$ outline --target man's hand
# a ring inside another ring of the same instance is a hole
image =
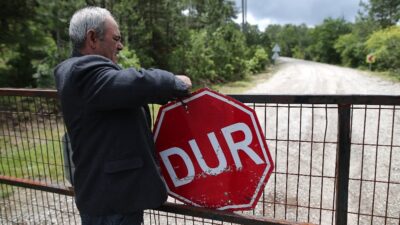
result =
[[[191,79],[188,77],[184,75],[176,75],[176,77],[185,83],[189,91],[190,88],[191,90],[192,84]]]

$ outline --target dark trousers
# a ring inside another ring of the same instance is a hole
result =
[[[103,216],[92,216],[83,214],[79,215],[81,216],[82,225],[141,225],[143,221],[143,212],[139,212],[137,213],[130,214],[124,215],[118,214]]]

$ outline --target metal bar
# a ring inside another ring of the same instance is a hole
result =
[[[245,215],[241,215],[237,214],[227,211],[221,211],[184,205],[167,202],[156,210],[167,212],[174,213],[182,215],[186,215],[195,217],[199,217],[208,219],[242,224],[257,225],[313,225],[308,223],[300,223],[285,221],[276,220],[267,218]],[[46,182],[35,181],[27,179],[17,178],[6,176],[0,175],[0,183],[37,190],[39,190],[63,195],[74,196],[73,189],[68,187],[45,183]]]
[[[267,125],[267,103],[265,103],[264,106],[264,115],[263,115],[264,117],[263,130],[266,131]],[[266,194],[265,187],[262,194],[262,200],[263,204],[262,211],[262,216],[265,216],[266,214],[266,210],[264,206],[264,204],[266,200]],[[264,137],[262,138],[266,139],[266,134],[264,131]]]
[[[347,224],[348,202],[348,190],[349,180],[350,158],[350,146],[351,142],[350,133],[350,125],[351,121],[350,110],[351,105],[347,104],[340,104],[338,110],[338,138],[337,161],[336,169],[337,171],[336,196],[336,225],[343,225]]]
[[[56,90],[54,89],[34,89],[16,88],[0,88],[0,96],[22,96],[39,97],[43,97],[58,98],[58,95]]]
[[[285,178],[285,198],[284,211],[285,219],[289,219],[287,218],[288,204],[288,185],[289,175],[290,174],[286,173]],[[290,116],[291,111],[290,108],[290,104],[288,104],[287,109],[288,107],[287,116],[287,134],[286,136],[288,140],[290,137],[290,120],[291,114]],[[286,150],[286,171],[289,172],[289,153],[290,149],[289,147],[290,143],[288,142],[287,141]]]
[[[302,106],[304,105],[301,105],[300,108],[300,112],[299,119],[300,117],[299,126],[299,138],[298,149],[299,147],[298,154],[298,164],[297,168],[298,174],[300,174],[301,168],[301,150],[302,130],[302,114],[303,110]],[[296,202],[299,202],[299,198],[300,180],[300,176],[297,176],[297,180],[296,197]],[[296,207],[296,220],[298,220],[299,214],[299,207]]]
[[[389,202],[390,184],[391,179],[392,161],[393,151],[393,147],[390,147],[390,159],[388,169],[389,167],[388,173],[388,177],[387,192],[385,208],[385,224],[387,224],[388,210]],[[395,107],[397,106],[393,106],[392,120],[391,133],[391,145],[393,145],[394,139],[394,133],[395,127],[394,129],[395,119]]]
[[[288,104],[286,103],[295,104],[351,104],[360,105],[364,104],[373,105],[400,105],[400,96],[398,95],[339,95],[280,95],[258,95],[254,94],[250,95],[238,94],[233,95],[228,95],[231,97],[244,103],[273,103]]]
[[[370,224],[373,225],[375,205],[376,188],[376,184],[378,165],[378,153],[380,136],[381,120],[381,110],[379,105],[378,118],[377,136],[376,141],[375,156],[374,175],[373,189],[372,200],[372,208]]]
[[[309,176],[310,176],[309,181],[308,188],[309,188],[308,192],[308,196],[307,217],[307,221],[310,221],[310,216],[311,198],[312,184],[313,184],[312,180],[313,162],[314,141],[314,108],[311,108],[311,136],[310,155],[310,162],[309,169],[310,167]]]
[[[319,215],[319,222],[321,225],[322,219],[323,197],[321,196],[324,196],[324,170],[325,160],[326,142],[327,135],[328,121],[328,111],[327,106],[326,104],[325,111],[325,124],[324,135],[322,151],[322,156],[321,175],[321,195],[319,204],[320,204],[321,209]],[[333,220],[332,223],[330,224],[333,224]]]
[[[279,109],[280,108],[276,107],[276,117],[275,115],[276,122],[275,120],[276,124],[275,139],[276,137],[275,144],[275,160],[274,158],[275,165],[278,165],[278,144],[279,144],[277,140],[278,140],[279,116]],[[277,214],[277,208],[275,202],[277,202],[277,179],[278,181],[277,174],[277,168],[276,166],[274,173],[275,173],[274,178],[274,188],[273,203],[274,201],[273,208],[273,217],[275,218]],[[278,107],[278,104],[277,105]]]
[[[66,195],[70,196],[74,196],[74,192],[72,188],[69,188],[64,186],[56,185],[38,181],[36,181],[28,179],[12,177],[8,176],[0,175],[0,183],[5,184],[21,187],[37,190],[39,190],[53,193]]]
[[[361,161],[360,174],[360,184],[359,191],[358,208],[357,225],[361,224],[360,223],[361,206],[362,192],[363,183],[364,159],[365,154],[364,153],[365,149],[365,145],[364,144],[360,146],[362,147],[361,151],[362,150],[361,156],[362,155]],[[363,127],[362,142],[365,143],[366,137],[366,127],[367,115],[368,111],[367,109],[367,105],[365,105],[365,109],[363,121]]]
[[[229,96],[244,103],[278,103],[285,104],[289,103],[294,104],[356,104],[364,105],[362,104],[375,105],[400,105],[400,95],[300,95],[282,95],[244,94],[233,94]],[[29,89],[7,88],[0,88],[0,96],[21,96],[44,97],[58,98],[57,91],[53,89]]]
[[[309,223],[300,223],[270,219],[253,216],[245,215],[241,215],[226,211],[219,211],[196,207],[185,205],[179,205],[172,203],[167,202],[157,210],[161,210],[165,212],[169,212],[178,214],[187,215],[215,220],[236,223],[241,224],[258,225],[312,225]]]

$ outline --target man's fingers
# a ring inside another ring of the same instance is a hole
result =
[[[184,75],[177,75],[176,77],[182,81],[187,85],[187,86],[189,90],[192,86],[192,83],[190,78]]]

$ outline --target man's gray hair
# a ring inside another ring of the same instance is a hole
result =
[[[90,6],[79,10],[75,12],[70,21],[69,30],[69,35],[73,46],[72,46],[74,50],[79,50],[82,48],[86,38],[87,31],[91,30],[91,29],[95,31],[96,35],[101,39],[104,37],[105,23],[107,17],[115,18],[112,15],[108,10],[103,8]]]

